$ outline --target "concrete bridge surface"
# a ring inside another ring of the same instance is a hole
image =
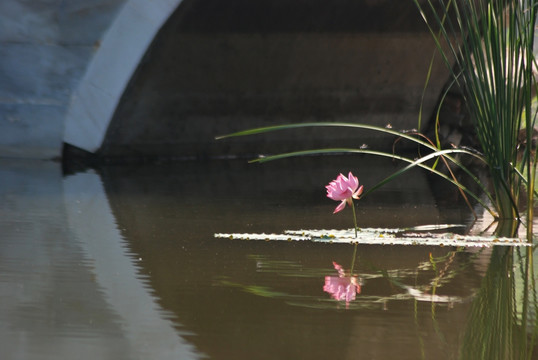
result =
[[[372,147],[388,145],[387,139],[374,133],[354,132],[331,129],[300,131],[215,142],[214,136],[253,127],[292,122],[315,121],[361,122],[400,129],[416,128],[422,92],[434,47],[430,36],[412,1],[374,0],[58,0],[2,0],[0,4],[0,157],[39,158],[46,159],[61,158],[64,145],[105,156],[156,156],[179,157],[221,156],[302,149],[323,146],[359,146],[365,143]],[[428,120],[447,80],[446,68],[439,62],[434,65],[432,79],[424,103],[424,120]]]

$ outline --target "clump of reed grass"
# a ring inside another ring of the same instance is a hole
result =
[[[526,146],[518,156],[518,139],[522,133],[526,143],[531,145],[536,118],[536,110],[532,108],[532,95],[536,87],[534,72],[535,62],[533,51],[537,0],[436,0],[413,0],[424,18],[444,62],[448,68],[454,84],[461,88],[479,140],[491,177],[498,217],[502,219],[518,219],[521,185],[527,185],[527,223],[532,224],[532,204],[534,197],[534,179],[536,167],[536,156],[531,146]]]

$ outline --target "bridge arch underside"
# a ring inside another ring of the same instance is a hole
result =
[[[216,141],[215,136],[255,127],[296,122],[329,121],[364,123],[401,129],[416,128],[426,75],[435,46],[413,2],[336,0],[330,2],[318,0],[227,0],[184,0],[156,36],[122,95],[98,153],[104,156],[134,156],[201,157],[250,155],[324,147],[359,147],[365,143],[371,148],[390,148],[393,139],[377,133],[333,128],[303,129]],[[427,121],[449,76],[440,61],[434,67],[423,109]]]

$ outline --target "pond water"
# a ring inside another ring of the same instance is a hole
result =
[[[533,274],[523,271],[533,249],[360,245],[354,245],[277,241],[250,241],[214,238],[215,233],[251,232],[280,233],[286,230],[350,228],[352,221],[350,209],[332,215],[336,203],[326,198],[324,186],[340,172],[352,170],[367,189],[396,169],[393,163],[361,156],[290,159],[261,165],[239,160],[118,165],[64,174],[58,162],[4,161],[0,164],[0,350],[2,359],[322,359],[441,359],[516,358],[533,345],[535,303],[531,300]],[[416,170],[358,201],[358,220],[361,227],[405,227],[436,224],[457,224],[460,233],[477,233],[489,226],[485,217],[474,223],[472,214],[450,186],[431,181],[426,174]],[[347,300],[334,300],[324,284],[343,279],[353,286]],[[353,265],[354,278],[340,277],[333,263],[339,264],[347,273]]]

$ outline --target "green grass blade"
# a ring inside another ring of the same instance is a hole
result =
[[[292,157],[309,155],[330,154],[342,154],[347,153],[366,154],[384,157],[409,163],[410,164],[387,177],[363,193],[363,197],[410,170],[416,167],[422,168],[448,181],[462,190],[474,199],[489,212],[495,217],[497,216],[493,210],[476,194],[460,183],[454,180],[445,174],[424,163],[438,157],[456,153],[471,154],[469,151],[461,149],[452,149],[437,151],[415,160],[400,156],[379,151],[364,149],[336,148],[330,148],[326,149],[320,149],[299,151],[267,156],[249,161],[262,163]],[[487,191],[481,183],[477,182],[483,191]],[[473,180],[477,181],[476,176]],[[487,196],[491,199],[491,195]]]
[[[234,137],[256,135],[270,132],[286,130],[309,127],[337,127],[352,128],[375,131],[389,135],[394,135],[394,136],[409,140],[435,151],[439,149],[425,141],[419,139],[412,135],[391,129],[371,125],[351,123],[335,122],[307,122],[305,123],[298,123],[277,125],[246,130],[216,137],[217,140]]]

